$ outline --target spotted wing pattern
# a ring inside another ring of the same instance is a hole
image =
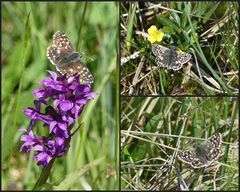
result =
[[[222,137],[221,133],[216,133],[213,135],[204,142],[202,144],[196,145],[191,149],[188,149],[180,152],[178,155],[179,160],[190,165],[191,167],[195,168],[206,167],[210,165],[213,161],[218,159],[221,153],[221,149],[220,149]]]
[[[75,51],[72,44],[66,34],[62,31],[57,31],[53,36],[53,45],[49,46],[47,49],[47,56],[51,63],[56,66],[57,70],[62,74],[66,74],[68,77],[73,75],[78,73],[81,83],[93,83],[94,79],[90,71],[86,66],[80,59],[82,57],[82,53],[79,53]]]
[[[156,62],[160,67],[164,67],[168,69],[172,69],[172,70],[176,71],[182,68],[183,64],[187,63],[191,58],[191,55],[187,53],[178,51],[173,50],[175,49],[170,49],[166,47],[153,43],[152,46],[152,51],[153,53],[156,57]]]

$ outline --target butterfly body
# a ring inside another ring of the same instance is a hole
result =
[[[61,67],[68,64],[70,62],[77,62],[81,58],[79,53],[75,52],[73,53],[69,53],[62,57],[61,59],[57,64],[58,67]]]
[[[222,137],[220,133],[216,133],[213,135],[204,142],[201,144],[195,144],[192,149],[184,150],[183,151],[179,153],[178,158],[183,162],[188,164],[194,168],[206,167],[207,166],[211,164],[214,160],[218,159],[221,153],[220,147],[221,145],[221,137]]]
[[[81,58],[83,54],[81,53],[76,52],[72,45],[72,44],[66,34],[62,31],[57,31],[53,36],[53,45],[52,45],[47,48],[47,56],[51,63],[56,66],[57,70],[62,74],[66,74],[68,77],[76,74],[79,75],[79,78],[82,83],[93,83],[94,80],[92,75],[90,71],[87,67],[81,60],[80,58]]]
[[[160,67],[164,67],[168,69],[172,69],[172,70],[176,71],[182,68],[183,64],[187,63],[191,58],[191,55],[187,53],[174,50],[175,49],[170,49],[168,48],[154,43],[153,45],[152,43],[152,51],[155,56],[156,56],[156,62]]]
[[[205,150],[202,146],[203,145],[197,144],[199,145],[192,146],[195,148],[196,156],[202,164],[206,164],[210,159],[211,161],[211,159],[208,154],[207,154]]]

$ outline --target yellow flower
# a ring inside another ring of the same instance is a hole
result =
[[[159,31],[155,25],[152,25],[148,30],[148,35],[149,33],[148,37],[148,41],[152,43],[153,43],[157,41],[159,42],[162,41],[162,40],[164,33],[160,31]]]

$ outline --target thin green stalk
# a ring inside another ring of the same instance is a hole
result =
[[[50,174],[51,169],[55,160],[55,158],[54,158],[44,167],[43,168],[42,172],[40,176],[33,189],[34,190],[38,189],[44,184],[45,184]]]
[[[79,29],[78,34],[77,47],[76,45],[77,50],[78,50],[80,43],[82,27],[84,22],[85,14],[86,16],[87,4],[89,3],[85,2],[84,5],[82,16],[81,15],[82,22],[80,22],[80,26]]]

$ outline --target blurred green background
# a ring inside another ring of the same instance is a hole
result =
[[[37,166],[35,161],[31,158],[33,154],[20,153],[19,150],[21,145],[20,138],[21,134],[18,129],[27,127],[29,123],[29,119],[24,116],[23,111],[24,107],[32,107],[34,98],[32,94],[33,89],[40,86],[35,84],[47,75],[46,70],[48,69],[55,70],[55,67],[51,65],[46,56],[46,48],[52,44],[52,36],[56,31],[61,30],[66,33],[77,50],[85,53],[83,60],[89,68],[95,79],[92,90],[99,94],[93,101],[89,101],[80,118],[78,124],[82,123],[81,130],[73,136],[68,154],[64,157],[57,159],[54,164],[51,173],[46,189],[79,190],[90,189],[118,189],[118,125],[116,124],[118,116],[118,83],[117,70],[118,30],[118,3],[108,2],[97,3],[71,2],[66,3],[54,2],[17,2],[13,3],[5,2],[2,5],[2,189],[8,190],[12,189],[25,190],[31,190],[40,175],[42,168]],[[29,13],[29,21],[26,25],[26,23]]]

